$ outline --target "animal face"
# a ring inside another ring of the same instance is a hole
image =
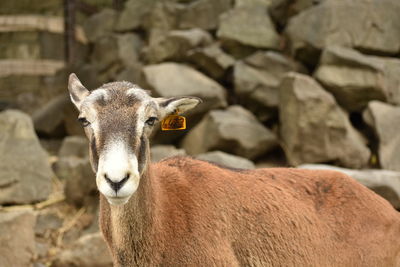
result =
[[[98,189],[112,205],[120,205],[125,204],[137,189],[141,178],[146,171],[146,167],[149,162],[149,137],[155,124],[166,116],[176,112],[184,112],[195,107],[202,101],[198,98],[192,97],[152,98],[147,92],[135,85],[128,82],[116,82],[106,84],[97,89],[90,92],[83,86],[75,74],[71,74],[68,87],[71,99],[80,113],[78,119],[82,124],[90,144],[90,156],[92,167],[96,174],[96,182]]]

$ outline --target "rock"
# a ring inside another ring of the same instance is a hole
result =
[[[115,28],[118,31],[127,31],[143,27],[146,18],[154,7],[156,0],[128,0],[125,4],[124,8],[117,20]]]
[[[143,66],[139,63],[132,65],[125,68],[120,72],[117,74],[116,81],[128,81],[134,84],[136,84],[140,83],[141,77],[142,68]]]
[[[108,248],[101,234],[98,231],[97,233],[89,234],[83,236],[76,241],[71,248],[63,250],[57,258],[55,262],[52,266],[55,267],[68,267],[72,266],[87,267],[111,267],[113,266],[111,257],[109,253]]]
[[[255,6],[261,8],[267,8],[275,1],[273,0],[236,0],[235,3],[235,7],[252,6],[252,7]]]
[[[290,48],[292,54],[310,64],[315,65],[318,58],[318,53],[325,47],[329,45],[337,45],[356,48],[363,51],[367,51],[379,54],[398,54],[400,50],[400,18],[398,15],[400,12],[400,2],[396,0],[374,0],[370,1],[364,0],[342,1],[336,1],[326,0],[320,4],[310,8],[291,18],[286,29],[286,34],[289,38]],[[371,17],[372,10],[374,15],[373,19],[365,20]]]
[[[93,171],[88,158],[68,157],[63,157],[58,160],[55,164],[54,168],[57,175],[61,179],[65,180],[65,190],[66,201],[77,206],[82,206],[89,197],[95,195],[97,191],[95,175]]]
[[[266,121],[276,116],[279,102],[278,98],[279,92],[279,85],[281,80],[286,73],[291,71],[306,72],[304,67],[279,53],[270,51],[266,52],[262,52],[260,51],[248,57],[243,61],[236,62],[233,73],[234,79],[235,92],[239,99],[240,103],[250,110],[262,121]]]
[[[370,189],[374,191],[381,196],[390,202],[396,209],[400,209],[400,172],[385,170],[367,169],[361,170],[357,170],[341,168],[333,166],[320,164],[307,164],[299,166],[299,168],[312,169],[324,169],[333,170],[345,173],[359,182]]]
[[[88,197],[94,195],[97,191],[95,175],[90,164],[89,157],[88,141],[85,137],[77,136],[69,136],[64,139],[59,152],[59,159],[54,165],[54,169],[58,178],[65,180],[65,187],[64,189],[67,202],[79,206],[83,205]]]
[[[65,157],[75,157],[84,158],[88,157],[89,153],[88,142],[87,138],[79,136],[69,136],[65,138],[64,139],[62,143],[58,154],[60,158]]]
[[[377,101],[373,101],[368,104],[368,106],[363,113],[364,121],[374,129],[375,133],[379,140],[379,147],[378,151],[380,164],[385,169],[397,171],[400,171],[400,158],[398,155],[398,151],[400,151],[400,138],[399,134],[400,128],[400,107],[390,105]]]
[[[223,41],[237,43],[243,46],[248,46],[257,48],[274,49],[279,49],[279,37],[269,16],[266,10],[256,7],[240,7],[228,11],[220,16],[220,25],[217,32],[217,36],[223,40]]]
[[[326,0],[273,0],[268,7],[269,12],[272,18],[279,26],[284,27],[289,19],[293,16],[313,6],[317,5]]]
[[[149,45],[151,46],[160,42],[169,31],[179,28],[179,19],[181,15],[185,10],[185,5],[169,1],[156,1],[154,6],[145,23],[145,28],[148,33],[149,37]]]
[[[90,42],[94,43],[99,39],[106,36],[111,34],[113,30],[117,18],[117,14],[115,10],[106,8],[95,14],[90,17],[84,21],[83,28],[85,32],[86,36]]]
[[[252,159],[266,153],[277,146],[277,140],[274,134],[267,128],[257,121],[255,116],[245,109],[239,106],[231,106],[224,110],[214,110],[208,113],[185,137],[182,142],[182,147],[186,150],[188,154],[193,155],[204,153],[211,150],[220,150],[237,155]]]
[[[183,64],[167,63],[145,66],[143,70],[144,77],[148,88],[149,88],[154,92],[155,96],[169,97],[186,95],[200,97],[204,102],[192,111],[198,114],[199,113],[204,113],[211,109],[223,107],[227,106],[226,97],[226,93],[223,87],[203,74]]]
[[[242,169],[254,169],[255,167],[254,163],[249,160],[245,158],[233,155],[220,151],[212,151],[214,152],[209,152],[202,154],[197,155],[196,158],[202,160],[211,162],[216,163],[229,168]]]
[[[374,100],[388,101],[392,103],[400,104],[400,88],[398,85],[400,82],[400,60],[396,59],[364,55],[357,51],[349,48],[339,47],[327,47],[322,54],[320,64],[314,75],[335,97],[339,103],[348,110],[353,111],[359,111],[365,108],[369,101]]]
[[[0,215],[0,261],[2,266],[30,266],[35,254],[35,243],[34,241],[35,237],[34,233],[35,219],[33,212],[29,211],[16,211],[12,212],[1,212]]]
[[[34,230],[36,235],[43,236],[45,236],[46,232],[56,230],[62,227],[63,221],[61,217],[55,212],[45,212],[43,213],[38,215],[37,217],[36,224]]]
[[[143,45],[143,42],[139,36],[139,35],[132,33],[124,33],[126,34],[122,34],[118,35],[118,52],[119,58],[125,67],[135,66],[140,63],[139,62],[139,55]]]
[[[130,66],[133,64],[137,64],[139,56],[140,51],[142,46],[142,42],[139,36],[130,32],[125,34],[114,34],[101,38],[95,43],[91,57],[91,60],[97,71],[102,72],[116,66]]]
[[[163,159],[175,156],[185,156],[186,154],[185,150],[183,149],[178,149],[172,145],[157,145],[151,147],[151,158],[152,162],[157,162],[163,160]]]
[[[182,12],[180,18],[179,27],[184,29],[193,28],[199,28],[207,30],[212,30],[217,28],[218,24],[218,17],[224,12],[231,8],[231,0],[199,0],[191,3],[186,6],[184,12]]]
[[[38,1],[24,0],[14,2],[12,1],[0,1],[0,14],[6,15],[17,14],[33,14],[37,13],[44,14],[53,14],[62,13],[62,6],[59,2],[51,0]]]
[[[49,195],[51,191],[51,179],[53,175],[48,159],[48,155],[40,145],[39,141],[34,131],[32,122],[29,116],[19,111],[13,110],[7,110],[0,113],[0,154],[6,155],[0,163],[0,198],[0,204],[27,204],[41,201],[46,199]]]
[[[228,54],[223,51],[218,44],[215,44],[208,46],[194,49],[188,52],[188,60],[194,64],[209,75],[215,79],[222,79],[226,73],[229,68],[232,67],[235,62],[234,58]]]
[[[148,48],[144,53],[146,58],[148,62],[152,63],[156,63],[167,60],[174,60],[179,61],[187,57],[187,51],[196,47],[200,47],[211,43],[212,39],[211,35],[207,32],[203,30],[199,29],[191,29],[189,30],[174,30],[169,32],[162,38],[158,42],[151,45]]]
[[[40,133],[44,133],[45,134],[50,135],[54,134],[58,127],[62,124],[64,119],[64,115],[63,111],[67,105],[70,101],[69,97],[65,93],[57,97],[52,99],[46,104],[37,110],[33,115],[33,119],[35,130]]]
[[[366,146],[363,137],[354,129],[349,120],[348,116],[337,104],[333,96],[327,92],[316,82],[312,78],[301,74],[291,73],[283,78],[280,88],[280,112],[281,134],[286,155],[290,164],[296,166],[305,163],[329,162],[333,161],[337,162],[341,165],[352,168],[360,168],[366,166],[369,160],[370,152]]]

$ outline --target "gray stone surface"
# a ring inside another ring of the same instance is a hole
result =
[[[261,8],[267,8],[275,1],[273,0],[235,0],[235,7],[251,6],[255,6]]]
[[[77,206],[81,206],[86,203],[84,201],[97,192],[96,181],[95,175],[93,171],[88,158],[82,158],[72,156],[68,157],[64,157],[60,158],[55,164],[54,168],[57,176],[61,179],[65,180],[65,186],[64,190],[67,202],[73,204]]]
[[[116,22],[117,17],[117,13],[115,10],[106,8],[86,19],[83,25],[83,28],[85,32],[86,36],[90,42],[96,42],[99,38],[104,37],[112,33]]]
[[[143,26],[147,17],[148,17],[151,11],[154,7],[154,4],[158,1],[154,0],[129,0],[125,2],[124,10],[120,14],[115,25],[115,29],[119,31],[126,31],[136,29]]]
[[[398,15],[400,12],[400,2],[396,0],[363,0],[343,1],[327,0],[318,5],[310,8],[291,18],[285,31],[289,38],[292,54],[313,64],[316,63],[317,55],[318,51],[329,45],[339,45],[348,47],[352,47],[366,51],[372,51],[376,53],[397,54],[400,50],[400,18]]]
[[[219,79],[223,78],[229,68],[232,67],[236,60],[231,56],[223,51],[218,44],[212,44],[212,45],[205,47],[196,48],[188,52],[188,60],[197,66],[202,70],[215,79]]]
[[[244,169],[254,169],[255,167],[254,163],[251,161],[245,158],[230,154],[220,151],[211,151],[213,152],[209,152],[197,155],[196,158],[202,160],[211,162],[227,167],[231,168]]]
[[[279,85],[284,75],[289,71],[305,72],[305,68],[298,63],[286,57],[279,53],[271,51],[265,52],[260,51],[253,54],[242,61],[238,61],[235,63],[233,75],[235,92],[239,98],[240,103],[253,112],[261,121],[265,121],[276,115],[279,102]]]
[[[45,105],[41,107],[34,113],[32,117],[35,129],[37,132],[44,133],[50,135],[56,131],[59,126],[63,123],[64,117],[64,112],[63,112],[65,108],[68,104],[70,100],[67,94],[63,94],[56,97],[51,100]]]
[[[12,212],[0,212],[0,260],[1,266],[30,266],[31,263],[35,256],[35,239],[34,228],[36,219],[32,211],[16,211]]]
[[[183,30],[174,30],[167,33],[164,37],[159,39],[159,41],[150,45],[145,51],[145,56],[148,62],[152,63],[156,63],[167,60],[177,60],[177,61],[185,59],[189,50],[194,48],[203,46],[207,45],[211,43],[212,39],[211,35],[207,32],[203,30],[196,28],[197,29]]]
[[[371,101],[368,105],[363,114],[364,119],[373,129],[379,141],[379,146],[378,151],[380,164],[385,169],[397,171],[400,171],[400,159],[399,155],[400,147],[400,107],[391,105],[377,101]]]
[[[55,267],[69,267],[73,266],[86,267],[111,267],[113,266],[111,257],[109,253],[108,248],[100,232],[96,232],[98,233],[88,234],[81,237],[69,248],[61,251],[53,265]]]
[[[157,162],[163,160],[163,159],[175,156],[185,156],[186,154],[185,150],[183,149],[179,149],[175,147],[172,145],[156,145],[151,147],[151,158],[152,162]]]
[[[191,28],[201,28],[207,30],[211,30],[217,28],[218,22],[218,17],[224,12],[230,8],[232,1],[230,0],[198,0],[188,4],[185,8],[185,10],[181,13],[179,27],[184,29]]]
[[[328,165],[318,164],[307,164],[303,165],[300,165],[299,168],[314,169],[324,169],[333,170],[345,173],[367,187],[374,191],[381,196],[390,202],[396,209],[400,209],[400,172],[385,170],[370,169],[356,170],[337,167]]]
[[[31,118],[24,113],[14,110],[8,110],[0,113],[0,154],[3,155],[0,165],[1,172],[0,173],[0,204],[8,203],[11,204],[27,204],[45,200],[49,195],[51,191],[51,179],[53,175],[46,151],[41,147],[34,130]]]
[[[339,103],[348,110],[353,111],[359,111],[365,107],[369,101],[374,100],[388,101],[392,103],[400,104],[400,60],[392,58],[371,56],[364,55],[357,51],[349,48],[339,47],[327,47],[322,54],[320,64],[314,75],[316,79],[322,83],[335,97]]]
[[[69,156],[75,157],[84,158],[88,157],[89,151],[88,141],[87,138],[80,136],[68,136],[66,137],[65,137],[61,145],[58,155],[60,158],[65,157],[71,157]]]
[[[257,121],[256,117],[247,110],[239,106],[231,106],[224,110],[214,110],[208,113],[185,137],[182,142],[182,147],[186,150],[188,154],[193,155],[204,153],[211,150],[220,150],[237,155],[252,159],[264,154],[277,146],[277,140],[274,134],[267,128]]]
[[[257,7],[240,7],[228,11],[220,16],[220,25],[217,32],[218,37],[223,40],[236,42],[242,45],[260,48],[279,49],[279,37],[269,16],[266,10],[261,9]]]
[[[312,78],[301,74],[291,73],[284,77],[280,87],[280,117],[281,135],[286,155],[290,164],[296,166],[304,163],[335,162],[343,166],[354,168],[360,168],[366,166],[370,156],[370,152],[366,145],[363,137],[354,129],[349,120],[348,116],[337,104],[333,96],[327,92]]]
[[[224,88],[216,82],[192,68],[182,64],[172,63],[169,62],[156,65],[150,65],[143,68],[144,77],[147,85],[147,88],[152,90],[155,96],[159,96],[166,97],[187,95],[200,97],[203,101],[193,112],[198,113],[203,113],[214,108],[224,107],[227,105],[226,98],[226,93]]]
[[[91,60],[97,71],[101,72],[113,70],[117,66],[123,66],[127,67],[132,65],[137,64],[139,56],[140,51],[142,47],[142,42],[140,38],[137,34],[131,33],[126,33],[124,34],[111,34],[97,40],[94,46],[91,56]]]

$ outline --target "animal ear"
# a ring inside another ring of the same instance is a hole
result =
[[[78,78],[75,74],[76,73],[71,73],[69,77],[69,79],[68,88],[71,100],[77,108],[79,110],[80,110],[82,102],[90,93],[82,84]]]
[[[158,102],[162,116],[163,117],[176,113],[180,114],[192,109],[202,102],[200,98],[188,96],[182,96],[182,97],[160,98],[156,98],[157,103]]]

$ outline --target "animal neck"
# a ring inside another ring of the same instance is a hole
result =
[[[139,262],[148,262],[150,259],[140,258],[145,256],[141,251],[148,251],[151,246],[152,241],[152,237],[155,233],[157,219],[156,218],[155,192],[158,191],[154,188],[156,180],[152,179],[152,174],[149,162],[148,160],[142,175],[138,189],[125,205],[117,206],[109,205],[102,195],[103,200],[100,204],[107,206],[100,209],[109,211],[105,214],[108,214],[109,218],[101,219],[103,223],[108,221],[109,225],[102,228],[109,229],[110,233],[104,233],[107,241],[114,255],[114,259],[117,258],[118,262],[117,266],[129,266],[130,261]]]

